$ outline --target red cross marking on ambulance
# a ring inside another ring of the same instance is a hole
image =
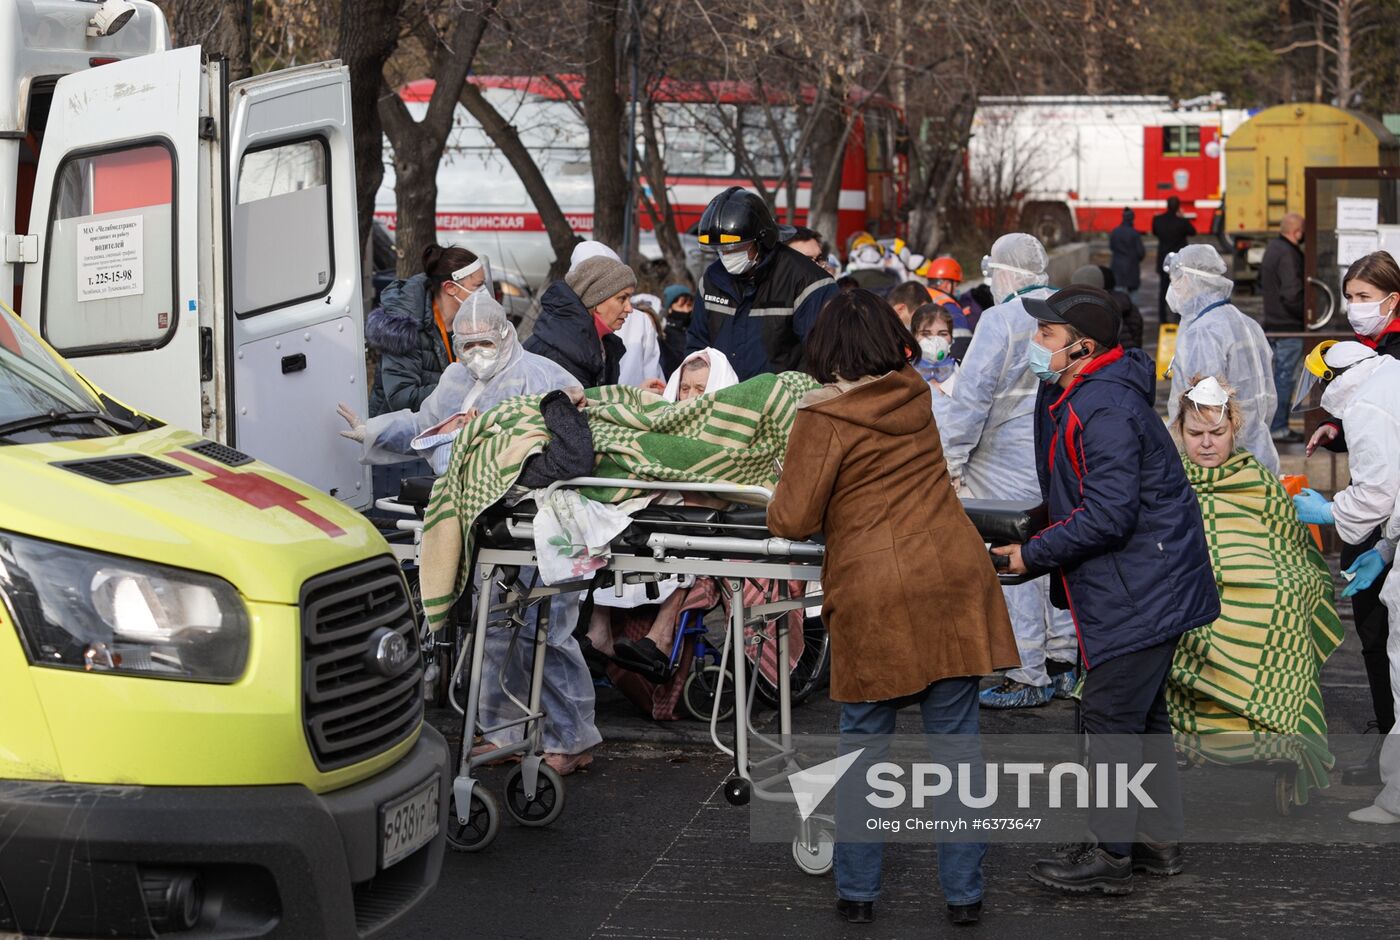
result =
[[[326,533],[331,538],[346,534],[342,528],[305,505],[307,497],[255,471],[236,471],[213,464],[185,451],[171,451],[166,455],[211,475],[203,482],[260,510],[283,508]]]

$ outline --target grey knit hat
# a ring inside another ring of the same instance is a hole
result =
[[[611,297],[628,288],[636,288],[636,276],[632,269],[619,261],[603,256],[595,256],[583,261],[566,275],[565,281],[568,286],[579,298],[585,308],[591,310]]]

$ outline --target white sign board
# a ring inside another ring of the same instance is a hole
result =
[[[1337,197],[1337,216],[1336,229],[1340,231],[1357,230],[1376,230],[1378,223],[1378,200],[1373,198]]]
[[[83,302],[144,294],[143,215],[107,218],[79,224],[76,231],[76,260],[78,299]]]
[[[1342,232],[1337,233],[1338,247],[1337,261],[1339,266],[1345,267],[1362,257],[1378,250],[1379,246],[1379,236],[1375,231],[1350,233]]]
[[[1383,250],[1389,252],[1393,258],[1400,259],[1400,225],[1381,225],[1378,230],[1379,240],[1378,250]]]

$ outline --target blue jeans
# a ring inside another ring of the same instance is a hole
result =
[[[866,768],[882,759],[881,752],[888,749],[867,736],[885,736],[894,734],[897,712],[903,701],[843,704],[840,722],[842,740],[837,752],[843,754],[862,746],[867,749],[837,784],[837,815],[864,816]],[[958,755],[934,754],[934,758],[945,763],[970,759],[980,766],[978,683],[977,677],[955,677],[932,683],[920,704],[925,734],[968,736],[964,746],[957,746]],[[835,876],[838,898],[855,901],[875,901],[879,896],[884,845],[881,841],[835,843]],[[983,893],[982,862],[988,846],[985,842],[940,842],[937,849],[940,884],[948,904],[965,905],[981,900]],[[971,792],[983,792],[980,784]]]
[[[1281,433],[1288,430],[1292,396],[1301,366],[1303,357],[1303,340],[1299,338],[1283,338],[1268,340],[1273,352],[1274,383],[1277,395],[1277,407],[1270,424],[1270,433]]]

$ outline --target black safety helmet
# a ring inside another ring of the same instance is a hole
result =
[[[778,242],[779,228],[769,207],[759,195],[734,185],[713,198],[703,212],[698,227],[698,239],[702,247],[718,250],[755,241],[762,252],[769,252]]]

